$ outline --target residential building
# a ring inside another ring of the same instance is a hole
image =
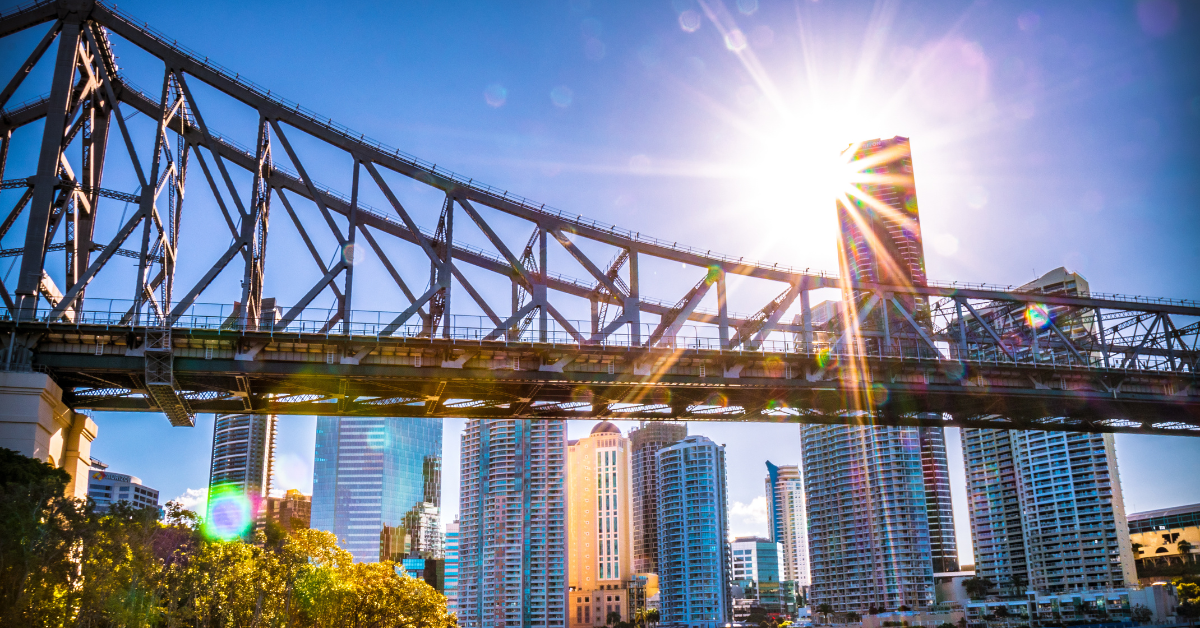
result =
[[[731,565],[730,576],[733,586],[733,621],[742,622],[748,620],[751,609],[758,608],[773,616],[784,618],[785,612],[781,592],[780,566],[777,543],[770,539],[750,536],[735,538],[731,544]]]
[[[1121,588],[1136,581],[1136,572],[1121,488],[1112,434],[1096,434],[963,428],[962,434],[976,572],[993,583],[996,594],[1022,597],[1028,589],[1051,594],[1064,592]],[[1086,279],[1061,267],[1020,288],[1024,291],[1041,291],[1052,294],[1085,295],[1090,291]],[[1074,335],[1093,322],[1060,317],[1054,307],[1046,315],[1058,319],[1064,334]],[[1006,308],[982,308],[981,315],[991,323],[1013,318]],[[973,318],[966,325],[973,330],[980,323]]]
[[[911,427],[801,425],[801,438],[808,523],[811,582],[808,599],[812,608],[827,603],[837,612],[864,612],[870,609],[892,610],[905,606],[918,611],[934,604],[933,569],[920,429]]]
[[[929,528],[930,548],[934,574],[959,572],[956,529],[955,530],[944,429],[940,427],[921,427],[917,429],[920,446],[922,472],[925,489],[926,510]]]
[[[454,522],[445,524],[444,543],[445,558],[444,579],[444,594],[447,599],[447,608],[452,613],[457,613],[458,584],[459,568],[459,524],[457,518]]]
[[[95,503],[95,512],[106,513],[114,503],[123,502],[134,508],[152,508],[159,509],[159,491],[143,485],[139,477],[107,471],[107,465],[92,457],[88,480],[87,497]]]
[[[570,441],[567,447],[569,586],[568,605],[569,626],[587,628],[606,622],[611,613],[619,613],[622,622],[632,619],[629,588],[632,573],[632,544],[630,442],[612,422],[604,421],[596,424],[586,438]]]
[[[296,489],[290,489],[281,497],[274,497],[268,496],[265,500],[256,522],[256,529],[263,529],[268,522],[278,524],[284,529],[290,531],[310,528],[312,500],[311,496],[305,495]]]
[[[768,528],[772,541],[779,544],[782,568],[780,580],[794,582],[799,587],[808,587],[810,583],[808,552],[807,516],[805,506],[803,480],[799,465],[778,466],[767,460],[766,496],[767,500]]]
[[[1129,514],[1128,525],[1139,578],[1173,575],[1173,567],[1190,565],[1199,570],[1200,552],[1200,503],[1176,507]]]
[[[658,477],[656,454],[661,448],[677,442],[687,436],[687,424],[662,421],[642,421],[639,427],[630,431],[629,438],[632,447],[631,464],[633,543],[633,571],[639,573],[657,573],[658,557],[658,527],[659,515],[657,499],[658,489]]]
[[[458,593],[457,601],[459,625],[463,628],[489,628],[493,626],[566,628],[567,572],[566,426],[564,420],[512,419],[481,419],[469,421],[462,435],[461,452]]]
[[[1050,626],[1091,624],[1096,625],[1177,624],[1181,619],[1176,612],[1178,601],[1174,588],[1168,582],[1155,585],[1132,589],[1120,588],[1096,590],[1082,590],[1057,594],[1029,592],[1020,599],[969,601],[964,605],[965,617],[969,628],[1015,628],[1032,625]],[[1134,612],[1140,609],[1147,615],[1140,621],[1134,618]],[[920,624],[909,619],[911,625],[934,625],[934,621]]]
[[[318,417],[314,462],[314,482],[311,524],[313,528],[333,532],[358,563],[408,558],[437,558],[441,556],[439,515],[440,499],[440,461],[442,449],[442,420],[434,417]]]
[[[275,415],[249,414],[216,415],[214,428],[206,518],[210,525],[215,525],[231,533],[249,534],[265,499],[269,495],[274,457],[276,419]],[[241,503],[249,507],[230,506]]]
[[[658,566],[661,622],[695,628],[716,628],[726,623],[731,615],[730,583],[728,570],[731,563],[728,542],[728,508],[725,449],[704,436],[692,435],[657,451],[659,527]]]

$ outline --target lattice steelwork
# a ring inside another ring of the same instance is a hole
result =
[[[0,210],[1,257],[16,258],[16,284],[0,284],[4,368],[48,370],[75,409],[160,411],[182,426],[197,412],[326,415],[698,419],[939,425],[1200,435],[1200,389],[1197,385],[1200,302],[922,281],[896,287],[724,256],[563,212],[459,175],[372,140],[243,79],[101,1],[38,2],[0,15],[0,37],[41,37],[0,93],[0,188],[17,202]],[[814,325],[810,299],[823,288],[843,289],[857,300],[847,328]],[[293,303],[276,305],[263,291],[270,264],[285,260],[289,284],[305,280],[301,261],[310,257],[313,277]],[[160,62],[159,84],[142,91],[116,64],[114,46]],[[758,281],[767,297],[736,314],[725,287],[730,273]],[[209,96],[226,98],[256,121],[250,147],[218,131],[235,124],[226,107],[207,106]],[[365,254],[377,261],[399,304],[379,285],[355,285],[355,261]],[[695,274],[677,285],[653,283],[640,269],[656,263],[682,264]],[[305,151],[314,145],[348,158],[342,173]],[[196,194],[210,200],[215,221],[198,218]],[[347,179],[348,195],[315,182],[320,177]],[[19,89],[48,92],[20,104],[10,104]],[[216,243],[220,250],[206,259],[196,242]],[[116,168],[131,185],[109,183]]]

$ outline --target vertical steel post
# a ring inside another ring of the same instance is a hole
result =
[[[542,285],[541,290],[541,297],[547,300],[548,266],[547,229],[543,228],[539,228],[538,244],[539,248],[539,266],[540,280]],[[539,307],[539,342],[543,343],[548,342],[548,318],[548,308],[544,306]]]
[[[35,319],[43,273],[51,217],[59,178],[60,161],[63,149],[62,144],[70,110],[70,102],[77,66],[81,26],[79,22],[65,23],[62,28],[44,125],[37,171],[34,177],[34,189],[30,206],[20,271],[15,292],[18,319]]]
[[[351,203],[349,215],[348,241],[343,254],[347,265],[344,288],[343,292],[344,296],[342,304],[342,320],[343,334],[348,336],[351,332],[352,293],[353,287],[354,258],[356,254],[355,246],[357,230],[357,210],[361,161],[354,155],[354,165],[352,179]]]
[[[958,328],[960,352],[959,360],[966,360],[969,354],[968,351],[965,320],[963,313],[962,303],[960,299],[954,298],[958,322]]]
[[[639,253],[636,248],[630,246],[629,253],[629,285],[630,289],[625,308],[625,315],[630,324],[630,337],[632,346],[637,346],[641,344],[640,311]]]
[[[809,354],[812,350],[813,340],[812,315],[809,292],[806,285],[801,291],[800,295],[801,303],[801,314],[803,330],[803,351]]]
[[[451,298],[453,274],[453,253],[455,202],[452,198],[448,204],[445,227],[445,254],[442,269],[442,277],[441,281],[444,293],[442,320],[443,338],[451,338],[451,323],[452,319]]]
[[[723,268],[719,268],[717,280],[719,332],[720,348],[725,349],[729,347],[729,327],[725,273]]]

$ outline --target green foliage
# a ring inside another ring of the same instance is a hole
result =
[[[949,622],[943,622],[936,627],[938,628],[956,628],[958,627],[954,624]]]
[[[319,628],[347,626],[378,628],[449,628],[457,622],[447,610],[444,597],[422,581],[397,574],[394,563],[354,563],[331,533],[309,530],[290,533],[271,529],[257,538],[255,543],[210,541],[201,536],[198,516],[170,503],[161,521],[156,509],[137,509],[119,503],[100,516],[88,504],[62,495],[66,482],[59,475],[0,451],[0,537],[0,626],[98,627],[272,627]]]
[[[983,599],[994,586],[993,582],[987,578],[975,577],[964,579],[963,584],[964,590],[971,599]]]

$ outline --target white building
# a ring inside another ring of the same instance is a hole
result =
[[[459,524],[457,520],[453,523],[446,523],[445,528],[445,556],[444,579],[444,594],[447,599],[447,607],[450,612],[457,613],[458,582],[459,570]]]
[[[810,583],[807,522],[803,481],[799,466],[795,465],[776,466],[767,460],[766,494],[768,501],[769,532],[772,540],[780,545],[781,580],[795,582],[800,587],[808,587]]]
[[[1117,589],[1136,582],[1136,574],[1112,434],[1097,434],[964,428],[962,434],[976,574],[993,582],[999,594],[1022,595],[1028,588],[1044,593]],[[1021,289],[1072,295],[1089,293],[1086,279],[1059,267]],[[994,312],[987,316],[997,320],[1012,313]],[[1075,334],[1073,327],[1064,333]]]
[[[112,504],[123,501],[136,508],[149,507],[159,509],[159,491],[143,485],[141,479],[134,476],[105,471],[108,466],[93,458],[88,478],[88,497],[96,503],[96,512],[105,513]]]

